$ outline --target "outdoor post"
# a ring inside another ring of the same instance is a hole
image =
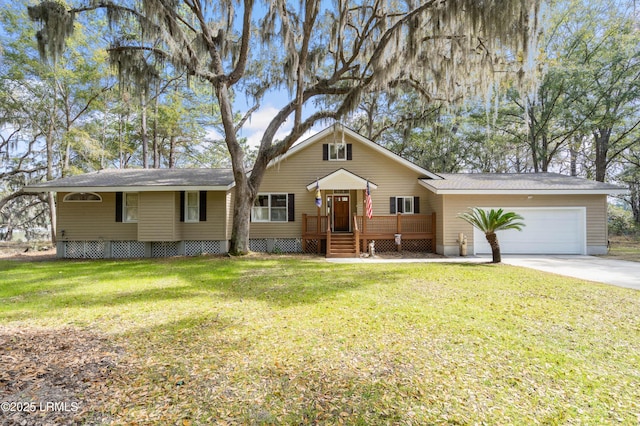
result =
[[[321,234],[322,230],[321,223],[320,208],[321,207],[317,206],[317,223],[316,225],[318,238],[317,243],[317,254],[321,254]]]
[[[363,242],[363,246],[366,251],[366,247],[368,247],[368,242],[366,237],[367,233],[367,229],[366,224],[368,220],[368,218],[366,212],[366,206],[363,210],[363,213],[362,218],[363,216],[362,225],[362,231],[361,231]],[[363,190],[363,203],[366,204],[366,190]]]
[[[431,226],[432,240],[432,249],[435,254],[436,250],[436,214],[435,212],[431,214],[432,221]]]
[[[303,253],[306,253],[307,245],[307,238],[306,240],[307,232],[307,217],[306,213],[302,213],[302,237],[303,235],[302,242],[302,249]]]
[[[399,236],[401,236],[402,230],[402,214],[398,213],[396,217],[397,217],[396,230],[396,240],[397,250],[399,253],[402,249],[401,248],[401,241],[402,240],[398,241]]]

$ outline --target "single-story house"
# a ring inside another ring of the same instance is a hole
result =
[[[459,234],[467,237],[469,254],[491,253],[484,236],[456,216],[470,207],[501,208],[524,215],[524,231],[506,231],[499,236],[503,253],[598,254],[607,252],[607,195],[625,192],[619,186],[551,173],[527,174],[450,174],[434,173],[416,165],[343,126],[334,125],[298,144],[269,165],[251,214],[250,249],[254,251],[323,253],[329,256],[357,256],[374,242],[375,251],[409,250],[438,253],[449,256],[459,255]],[[58,256],[74,258],[101,258],[152,257],[226,252],[231,234],[234,197],[234,181],[231,169],[110,169],[26,186],[24,190],[34,192],[57,192],[57,214]]]

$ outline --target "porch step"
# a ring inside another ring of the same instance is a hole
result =
[[[339,234],[331,234],[331,240],[330,247],[327,248],[327,253],[326,257],[331,258],[348,258],[356,256],[356,243],[354,237],[354,235],[350,233],[346,234],[341,233]]]

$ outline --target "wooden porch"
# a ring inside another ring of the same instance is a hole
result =
[[[373,216],[370,220],[364,216],[353,215],[350,232],[332,232],[329,216],[302,214],[302,252],[324,254],[328,257],[359,257],[362,252],[368,252],[368,243],[375,240],[375,248],[376,252],[402,251],[435,252],[435,240],[436,218],[435,214],[426,215],[422,214],[393,215]],[[400,244],[396,244],[396,234],[400,234]]]

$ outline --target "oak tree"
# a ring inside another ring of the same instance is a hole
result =
[[[115,37],[109,52],[112,62],[121,68],[123,77],[145,79],[137,65],[144,54],[153,54],[158,62],[211,84],[220,110],[225,141],[230,154],[235,182],[235,201],[230,253],[239,254],[248,252],[250,212],[266,169],[270,162],[283,154],[308,130],[318,122],[338,120],[356,108],[363,94],[373,90],[392,90],[399,80],[412,81],[426,92],[452,100],[470,88],[479,92],[495,81],[494,77],[513,64],[521,78],[532,61],[532,45],[537,38],[539,0],[490,0],[479,2],[472,0],[362,0],[306,1],[266,0],[215,1],[197,0],[95,0],[70,6],[54,0],[47,0],[29,9],[32,19],[42,24],[38,36],[43,56],[55,59],[64,50],[64,39],[72,33],[76,15],[91,10],[105,10],[113,35],[122,22],[134,22],[140,27],[136,38]],[[249,116],[265,97],[284,89],[289,98],[273,117],[262,136],[254,163],[247,167],[239,133]],[[233,95],[243,94],[255,102],[239,119],[233,108]],[[286,125],[291,127],[285,137],[276,140],[276,134]]]

